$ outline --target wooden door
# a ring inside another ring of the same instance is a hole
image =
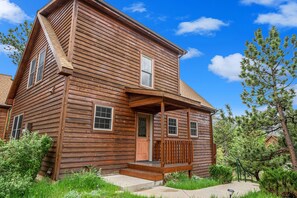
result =
[[[150,137],[150,117],[151,116],[147,115],[138,114],[137,123],[137,128],[136,147],[136,161],[148,161],[149,159],[149,155]]]

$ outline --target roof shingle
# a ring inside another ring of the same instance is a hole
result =
[[[200,104],[202,105],[209,108],[214,109],[215,109],[212,105],[196,92],[188,85],[184,82],[181,79],[180,82],[180,92],[181,96],[197,101],[202,103]]]

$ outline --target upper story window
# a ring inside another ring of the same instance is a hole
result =
[[[113,108],[111,107],[107,107],[103,106],[95,105],[94,120],[94,129],[99,130],[106,130],[110,131],[112,130],[113,118]]]
[[[30,67],[28,79],[28,83],[27,87],[29,88],[33,85],[35,72],[36,70],[36,58],[35,58],[31,61],[30,66]]]
[[[15,116],[13,122],[13,126],[11,136],[11,138],[18,139],[19,139],[21,132],[22,129],[23,115],[17,115],[19,116]]]
[[[46,54],[46,49],[43,49],[39,54],[38,65],[37,69],[36,78],[35,82],[38,82],[42,80],[44,67]]]
[[[141,58],[141,85],[144,86],[152,88],[153,86],[153,59],[149,58],[148,56],[142,55]]]
[[[170,135],[177,136],[178,134],[178,120],[175,118],[168,118],[168,135]]]
[[[198,123],[196,122],[190,122],[190,127],[191,137],[198,137]]]

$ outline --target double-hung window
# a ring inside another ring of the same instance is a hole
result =
[[[112,131],[113,119],[113,108],[111,107],[107,107],[103,106],[95,105],[94,118],[94,126],[93,126],[95,130],[103,130]]]
[[[168,135],[177,136],[178,134],[178,120],[175,118],[168,118]]]
[[[190,122],[190,125],[191,137],[198,137],[198,123],[196,122]]]
[[[34,81],[34,77],[36,69],[36,58],[35,58],[31,61],[30,66],[30,67],[28,79],[28,83],[27,87],[29,88],[32,87]]]
[[[150,58],[144,55],[142,55],[141,58],[141,85],[143,86],[152,88],[153,86],[153,59]]]
[[[19,116],[15,116],[13,122],[13,126],[12,131],[11,138],[18,139],[19,139],[21,132],[22,129],[23,115],[17,115]]]
[[[38,82],[42,80],[44,67],[46,54],[46,49],[43,49],[39,54],[38,64],[36,76],[35,82]]]

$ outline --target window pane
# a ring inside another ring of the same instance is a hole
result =
[[[152,72],[152,60],[147,57],[143,56],[142,57],[142,64],[141,62],[142,67],[142,71],[146,71],[146,72],[151,74]]]
[[[19,118],[17,129],[20,130],[22,127],[23,115],[20,115]]]
[[[39,60],[38,64],[37,75],[36,82],[40,81],[42,79],[43,69],[44,69],[45,57],[46,52],[45,50],[41,52],[39,56]]]
[[[29,78],[28,83],[28,87],[31,87],[33,84],[34,76],[36,68],[36,59],[35,59],[31,61],[30,68]]]
[[[197,127],[196,122],[191,122],[191,128],[196,129]]]
[[[97,106],[96,109],[96,116],[104,118],[111,118],[112,116],[112,108],[105,107],[101,107]]]
[[[146,118],[140,117],[139,116],[138,123],[138,137],[146,137],[147,133],[147,125]]]
[[[169,118],[169,125],[174,126],[176,126],[177,125],[176,120],[177,119],[173,119]]]
[[[16,130],[17,128],[18,120],[18,116],[16,116],[15,115],[14,120],[13,130]]]
[[[148,73],[144,72],[140,73],[142,74],[142,78],[141,76],[142,82],[141,81],[142,85],[150,87],[152,86],[152,75]]]
[[[177,134],[177,128],[173,126],[169,126],[169,134]]]
[[[195,129],[191,129],[191,135],[193,136],[197,136],[197,130]]]

